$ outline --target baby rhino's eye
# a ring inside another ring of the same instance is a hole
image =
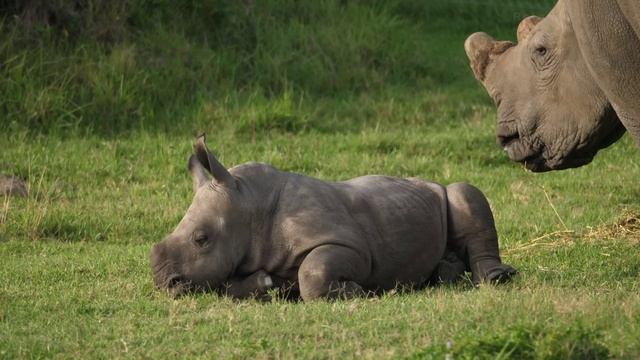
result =
[[[207,234],[203,233],[196,233],[194,236],[194,240],[197,245],[202,247],[203,246],[208,242],[208,238]]]

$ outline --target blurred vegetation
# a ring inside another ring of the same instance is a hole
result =
[[[453,4],[443,1],[354,1],[340,0],[300,1],[288,0],[254,1],[195,0],[176,2],[165,0],[9,0],[0,4],[0,94],[2,98],[0,126],[13,130],[28,129],[33,132],[73,134],[91,133],[110,135],[134,129],[167,130],[220,121],[218,108],[240,108],[277,99],[292,111],[274,114],[273,119],[232,119],[231,123],[244,122],[243,129],[278,128],[293,132],[313,128],[328,131],[343,131],[366,121],[368,115],[348,100],[365,98],[406,100],[415,98],[415,92],[443,92],[475,103],[488,101],[470,75],[461,45],[468,33],[481,29],[497,36],[513,38],[518,19],[533,13],[543,14],[553,1],[500,1],[454,0]],[[314,119],[301,119],[292,113],[295,107],[315,114]]]

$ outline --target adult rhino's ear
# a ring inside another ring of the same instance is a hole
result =
[[[203,134],[196,138],[194,146],[194,155],[199,163],[213,176],[215,182],[230,187],[235,185],[235,180],[231,174],[227,170],[215,157],[208,149],[205,142],[205,135]]]
[[[465,51],[469,59],[472,70],[475,76],[479,81],[484,82],[486,75],[486,69],[493,59],[514,45],[511,41],[497,41],[487,34],[482,32],[476,32],[467,38],[464,44]]]
[[[533,29],[542,19],[542,18],[535,16],[530,16],[523,19],[520,23],[517,30],[517,39],[519,43],[525,40]]]

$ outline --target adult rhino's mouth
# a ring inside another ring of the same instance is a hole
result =
[[[512,161],[521,163],[528,170],[534,172],[544,172],[556,169],[555,167],[550,164],[544,156],[542,151],[535,150],[530,148],[524,151],[518,151],[518,146],[515,144],[511,144],[513,145],[504,148],[508,156]]]
[[[509,125],[517,123],[514,121],[502,121],[499,125],[496,137],[497,144],[505,151],[507,155],[512,161],[521,163],[529,170],[535,172],[541,172],[551,170],[546,161],[543,155],[544,151],[544,146],[538,142],[533,142],[528,138],[521,137],[518,130]]]
[[[512,141],[502,147],[512,161],[521,163],[528,170],[534,172],[543,172],[581,167],[590,163],[593,159],[599,150],[609,145],[614,142],[621,136],[619,132],[615,132],[601,143],[604,147],[575,148],[565,154],[553,154],[544,144],[536,145],[532,145],[528,141],[520,139]]]
[[[520,163],[528,170],[534,172],[545,172],[555,170],[560,170],[578,167],[585,165],[592,161],[596,152],[588,153],[580,151],[573,152],[565,156],[560,156],[551,154],[546,146],[539,142],[532,142],[519,137],[510,141],[503,146],[503,150],[507,153],[507,155],[512,161]]]
[[[572,152],[567,156],[560,156],[551,154],[547,147],[543,142],[527,137],[521,137],[518,131],[505,131],[504,128],[497,134],[497,142],[503,149],[511,160],[522,164],[528,170],[534,172],[545,172],[555,170],[559,170],[581,166],[589,163],[594,158],[595,152],[588,153],[583,151],[576,152]]]

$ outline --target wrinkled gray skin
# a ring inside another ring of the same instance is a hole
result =
[[[589,163],[598,151],[618,140],[626,129],[640,144],[640,0],[560,0],[544,19],[533,16],[523,19],[518,28],[516,44],[506,41],[496,41],[485,33],[474,33],[465,41],[465,49],[475,76],[484,86],[497,105],[498,111],[497,141],[512,160],[523,163],[531,171],[549,171],[581,166]]]
[[[189,164],[195,196],[186,214],[173,233],[152,248],[151,261],[156,285],[178,294],[199,289],[213,289],[237,298],[263,295],[271,287],[290,287],[305,300],[320,298],[350,297],[394,288],[398,285],[420,287],[431,281],[454,281],[466,270],[471,270],[474,282],[506,280],[515,273],[515,269],[501,263],[492,213],[483,193],[468,184],[458,183],[446,187],[414,178],[406,179],[382,176],[365,176],[342,182],[328,182],[278,170],[266,164],[249,163],[226,170],[207,149],[202,135],[197,140]]]

